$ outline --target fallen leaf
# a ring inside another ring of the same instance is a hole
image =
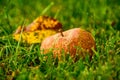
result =
[[[56,33],[60,31],[58,30],[62,30],[62,24],[58,21],[56,19],[45,16],[41,16],[36,19],[30,24],[26,27],[19,26],[16,30],[14,34],[13,33],[13,38],[17,41],[21,40],[22,42],[31,43],[29,44],[34,43],[41,43],[43,39]]]

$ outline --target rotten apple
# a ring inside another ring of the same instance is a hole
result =
[[[95,41],[92,35],[90,35],[92,34],[80,28],[73,28],[75,29],[71,29],[60,33],[58,33],[52,36],[48,37],[45,39],[43,41],[41,45],[41,48],[40,48],[43,52],[43,54],[47,54],[52,48],[54,58],[58,57],[58,59],[61,59],[61,55],[63,50],[65,55],[67,54],[71,54],[69,55],[73,58],[75,58],[77,54],[79,57],[80,59],[80,57],[84,58],[86,55],[87,54],[91,55],[89,56],[92,57],[93,53],[93,51],[91,50],[95,49]]]

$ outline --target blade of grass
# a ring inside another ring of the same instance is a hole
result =
[[[40,15],[44,15],[54,4],[54,2],[51,2],[41,13]]]
[[[60,10],[61,9],[58,9],[54,17],[56,19],[59,14]]]
[[[20,34],[20,37],[18,43],[16,47],[16,50],[14,56],[15,54],[14,60],[15,58],[14,65],[15,67],[17,64],[17,57],[20,45],[22,36],[22,33],[24,28],[23,24],[24,26],[25,21],[24,19],[22,26],[23,26]],[[12,59],[12,57],[10,61],[11,63]]]

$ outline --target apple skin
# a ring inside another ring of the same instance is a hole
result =
[[[65,54],[71,54],[69,55],[73,58],[75,58],[77,54],[80,59],[80,57],[84,58],[86,55],[87,52],[90,56],[91,58],[93,54],[92,48],[95,49],[95,41],[91,34],[91,33],[88,32],[80,28],[75,28],[73,29],[72,29],[62,32],[63,36],[59,33],[56,34],[52,36],[48,37],[42,41],[44,42],[41,43],[41,47],[40,48],[43,52],[43,54],[47,54],[51,49],[53,50],[53,54],[54,58],[58,57],[58,59],[62,59],[61,58],[62,51],[64,51]]]

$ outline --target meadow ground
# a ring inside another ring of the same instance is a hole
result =
[[[120,26],[120,1],[118,0],[34,0],[36,1],[30,0],[0,0],[0,80],[120,80]],[[65,59],[62,61],[58,62],[51,58],[51,55],[47,55],[49,56],[46,61],[40,53],[40,44],[34,44],[30,45],[21,43],[16,41],[12,38],[12,35],[16,28],[20,25],[27,25],[33,21],[36,17],[40,16],[41,15],[45,15],[56,18],[58,20],[63,24],[63,29],[65,30],[77,27],[79,27],[91,32],[95,39],[96,43],[96,49],[97,49],[94,53],[93,60],[92,58],[91,62],[87,56],[84,60],[81,59],[74,63],[72,62],[71,58]]]

